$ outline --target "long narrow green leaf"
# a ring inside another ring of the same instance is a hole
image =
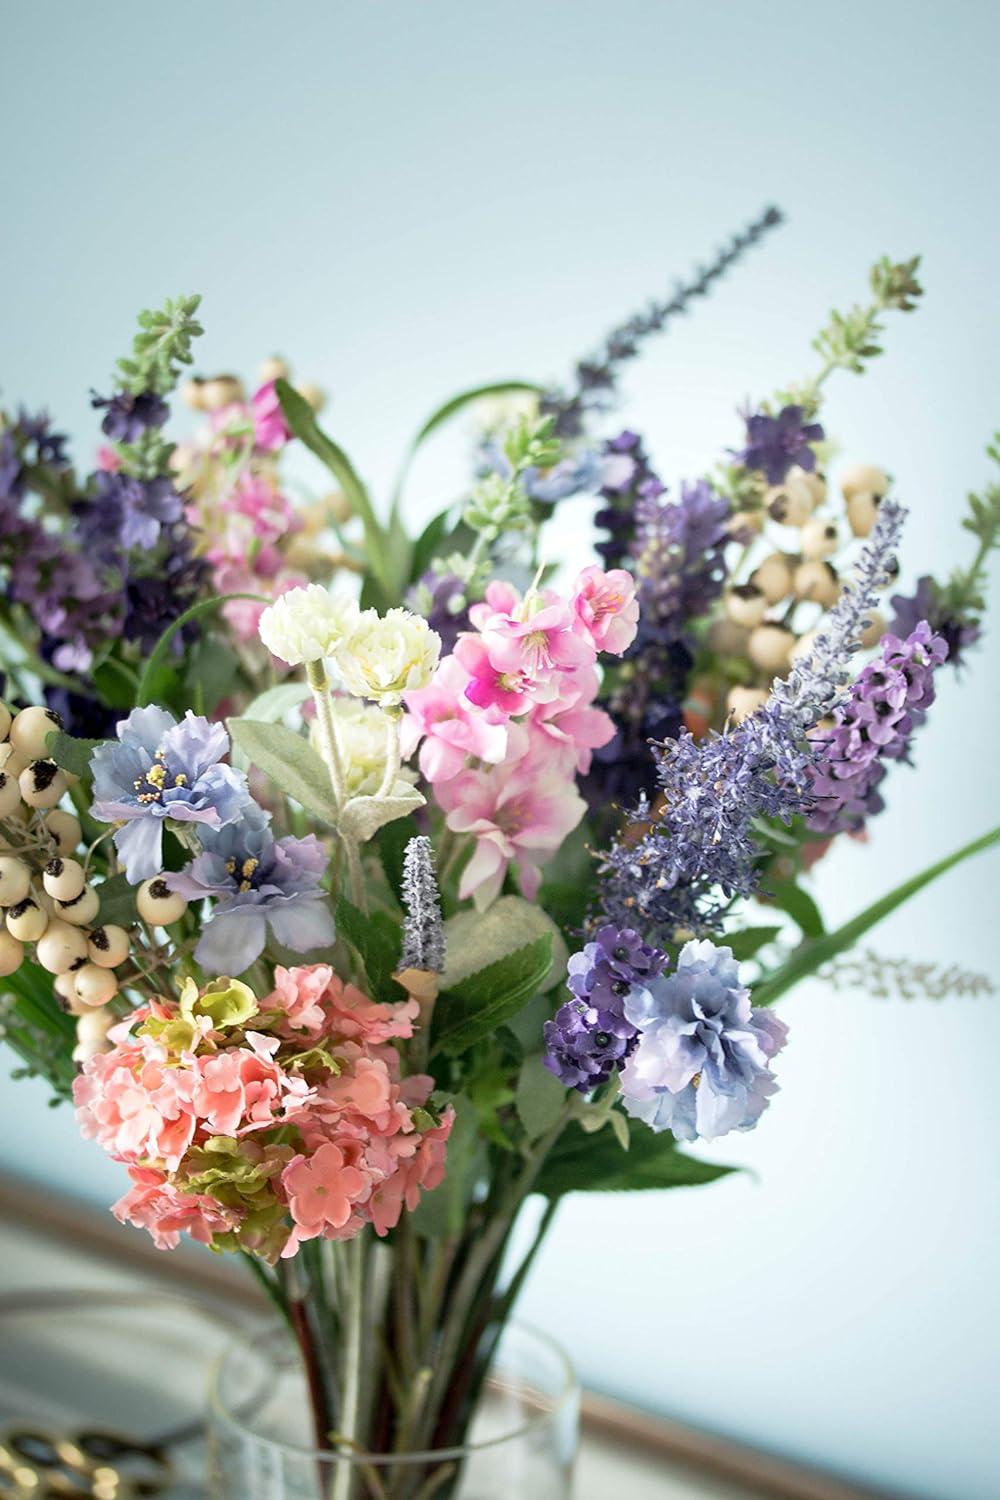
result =
[[[174,635],[188,623],[204,614],[214,611],[230,601],[249,600],[266,605],[272,602],[261,595],[239,592],[211,598],[194,604],[169,625],[159,638],[144,667],[136,693],[136,706],[144,707],[149,705],[156,673],[164,659]]]
[[[1000,826],[960,848],[901,884],[833,932],[802,945],[782,967],[753,991],[753,1003],[758,1006],[771,1004],[802,979],[853,945],[869,930],[920,890],[963,861],[1000,842]]]
[[[283,412],[294,435],[329,469],[340,485],[364,528],[368,564],[386,590],[391,590],[393,581],[388,566],[387,533],[376,516],[366,487],[345,451],[321,429],[309,404],[287,381],[280,379],[276,383],[276,390]]]
[[[465,390],[442,404],[425,421],[410,444],[395,486],[393,502],[393,513],[397,512],[404,485],[415,455],[425,440],[435,431],[469,406],[482,399],[511,394],[531,393],[542,395],[544,388],[535,383],[519,380],[504,380],[486,384]]]

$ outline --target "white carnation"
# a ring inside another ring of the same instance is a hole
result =
[[[322,660],[333,653],[340,644],[356,627],[360,612],[356,601],[348,595],[335,595],[316,583],[293,589],[283,594],[263,612],[259,624],[260,639],[272,654],[292,666]]]
[[[353,696],[371,699],[386,709],[399,706],[403,693],[428,686],[438,662],[441,643],[438,635],[430,629],[426,620],[402,608],[393,608],[381,617],[375,609],[364,610],[360,615],[354,629],[335,652],[336,665],[344,687]]]

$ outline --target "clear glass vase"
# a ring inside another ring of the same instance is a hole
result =
[[[567,1357],[549,1338],[523,1325],[511,1324],[503,1332],[489,1379],[463,1447],[397,1454],[336,1455],[311,1446],[308,1399],[298,1351],[283,1326],[269,1327],[263,1334],[241,1337],[220,1358],[211,1381],[208,1425],[209,1493],[213,1500],[513,1500],[569,1500],[578,1438],[579,1390]]]

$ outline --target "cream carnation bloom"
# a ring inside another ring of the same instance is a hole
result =
[[[357,602],[349,595],[335,595],[323,586],[314,583],[304,587],[297,587],[281,595],[262,613],[259,624],[260,639],[271,653],[291,666],[320,661],[334,652],[340,644],[356,627],[360,614]]]
[[[336,665],[344,687],[352,696],[367,698],[386,708],[398,707],[405,692],[423,688],[429,684],[439,659],[441,640],[422,617],[401,608],[392,608],[382,617],[373,608],[362,612],[353,631],[335,651]]]
[[[385,773],[387,754],[387,717],[377,705],[360,702],[355,698],[337,696],[332,699],[332,712],[344,773],[346,798],[375,795],[380,787]],[[310,737],[314,748],[322,754],[322,747],[318,724],[314,719],[310,731]],[[401,767],[397,778],[412,783],[417,775],[407,767]]]

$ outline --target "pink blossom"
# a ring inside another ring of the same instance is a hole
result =
[[[298,966],[288,969],[277,965],[275,972],[275,991],[262,1002],[262,1010],[281,1010],[288,1019],[281,1029],[293,1035],[304,1031],[312,1040],[331,1031],[346,1040],[376,1045],[395,1038],[409,1038],[413,1033],[413,1025],[419,1014],[419,1003],[411,999],[394,1004],[381,1004],[371,1000],[355,987],[342,981],[328,964]]]
[[[522,891],[531,900],[541,884],[539,865],[554,852],[585,814],[585,804],[558,764],[530,749],[519,760],[486,770],[468,769],[436,789],[438,802],[447,815],[447,826],[455,832],[473,834],[477,847],[462,874],[459,893],[461,900],[473,895],[478,909],[485,909],[500,892],[508,867],[513,863],[519,872]]]
[[[520,603],[520,595],[513,585],[503,580],[492,580],[485,588],[485,601],[471,606],[468,611],[470,620],[477,630],[483,630],[494,615],[513,616]]]
[[[535,608],[524,618],[508,615],[494,614],[483,627],[482,640],[493,668],[500,673],[528,680],[533,686],[533,696],[537,697],[541,688],[547,697],[556,696],[559,687],[551,682],[554,674],[572,671],[594,660],[594,649],[589,642],[576,633],[574,616],[568,604],[550,592],[537,597],[541,607]]]
[[[336,1142],[328,1141],[310,1156],[296,1156],[283,1171],[281,1179],[295,1226],[295,1244],[325,1234],[332,1238],[349,1223],[354,1207],[371,1195],[372,1179],[356,1163],[360,1154],[356,1141]]]
[[[418,761],[423,776],[432,784],[448,779],[462,771],[469,757],[490,763],[499,763],[506,754],[507,736],[500,712],[493,707],[485,712],[473,708],[465,690],[471,679],[455,655],[442,660],[429,687],[403,695],[407,712],[402,728],[402,752],[407,759],[422,739]]]
[[[577,580],[572,605],[580,629],[596,650],[621,656],[631,644],[637,634],[639,614],[635,579],[625,569],[613,569],[606,573],[596,566],[590,566],[582,571]]]
[[[238,1221],[238,1214],[225,1208],[208,1195],[187,1193],[172,1185],[163,1172],[148,1168],[132,1167],[128,1170],[133,1186],[113,1207],[112,1212],[119,1221],[148,1231],[158,1249],[173,1249],[178,1246],[181,1232],[187,1232],[192,1239],[209,1245],[215,1235],[231,1229]]]
[[[278,449],[288,442],[292,435],[282,410],[276,389],[276,381],[269,381],[260,387],[252,396],[252,407],[256,447],[269,451]]]
[[[152,1045],[145,1049],[133,1046],[101,1053],[91,1059],[74,1082],[73,1093],[78,1123],[85,1138],[95,1138],[110,1155],[123,1162],[155,1161],[163,1163],[168,1170],[175,1170],[192,1140],[196,1124],[192,1098],[195,1086],[194,1075],[166,1064],[161,1050]]]
[[[478,708],[508,716],[524,713],[530,708],[532,683],[528,677],[519,671],[508,672],[500,669],[494,662],[482,637],[469,634],[461,636],[455,645],[453,656],[467,675],[465,697]]]
[[[599,686],[596,670],[583,668],[571,678],[566,679],[567,687],[563,696],[549,703],[537,705],[526,722],[528,734],[522,743],[525,751],[533,744],[539,756],[565,768],[565,774],[586,774],[591,766],[593,750],[608,744],[615,735],[615,724],[604,710],[593,706]],[[515,753],[516,746],[512,737],[511,756]]]
[[[113,473],[120,470],[122,462],[118,453],[108,445],[102,445],[97,449],[96,464],[97,469],[103,472]]]

